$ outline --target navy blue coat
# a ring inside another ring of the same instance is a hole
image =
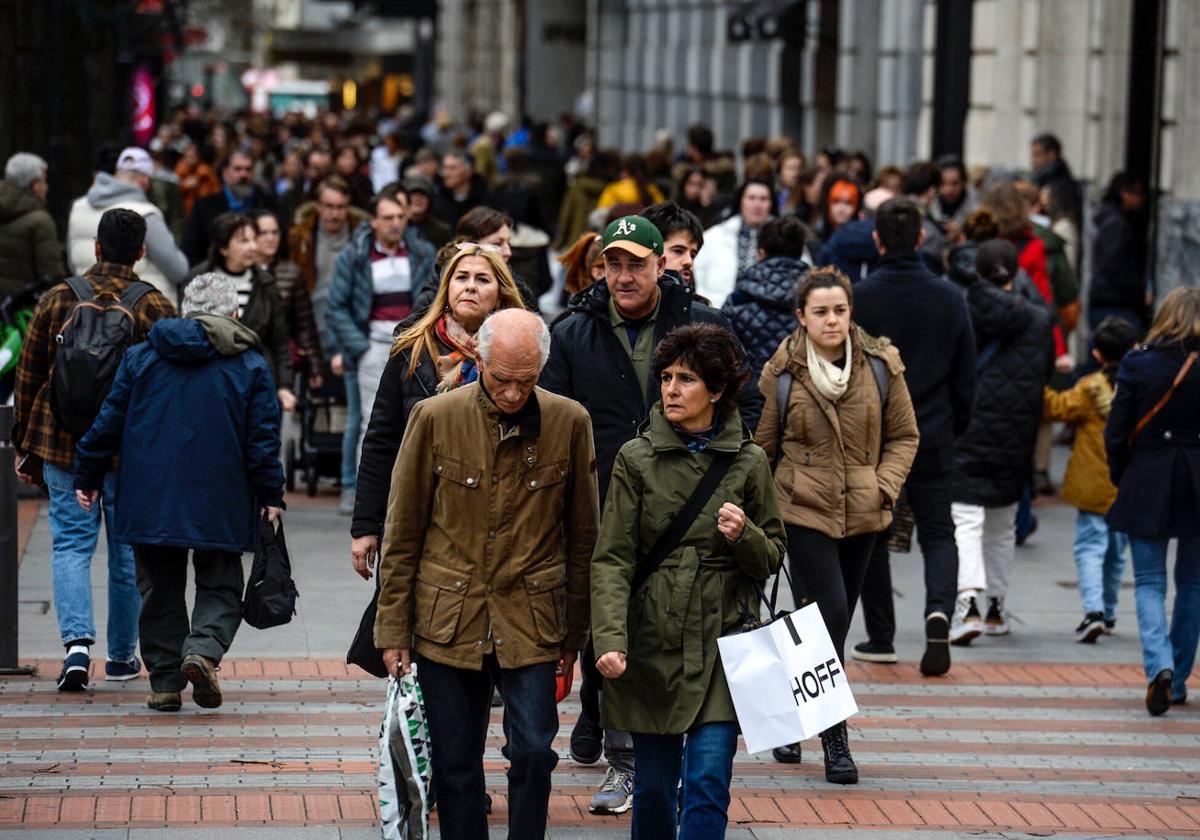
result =
[[[1146,540],[1200,536],[1200,363],[1194,365],[1169,401],[1131,445],[1129,440],[1139,422],[1166,393],[1185,360],[1187,351],[1200,349],[1200,342],[1184,348],[1179,345],[1150,346],[1132,351],[1123,359],[1117,374],[1116,390],[1105,432],[1105,444],[1112,482],[1118,487],[1118,495],[1106,518],[1112,528]]]
[[[130,348],[123,358],[111,390],[94,425],[78,443],[75,486],[79,489],[100,489],[112,455],[118,455],[115,537],[126,543],[236,552],[253,551],[256,521],[262,506],[281,507],[284,476],[278,459],[280,416],[275,385],[264,357],[247,342],[239,352],[227,347],[225,356],[215,348],[201,322],[186,318],[158,321],[150,331],[148,341]]]
[[[794,302],[795,290],[808,271],[807,263],[797,258],[781,256],[766,259],[740,272],[733,292],[725,301],[721,309],[744,348],[750,363],[752,373],[751,382],[757,382],[764,367],[781,344],[797,327]]]

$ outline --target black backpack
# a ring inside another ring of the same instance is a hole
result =
[[[291,570],[281,521],[276,528],[264,517],[259,521],[257,545],[242,605],[243,619],[251,626],[261,630],[289,623],[296,611],[295,606],[298,593],[291,576]]]
[[[110,390],[124,353],[136,338],[137,320],[133,310],[139,300],[155,288],[147,282],[132,282],[119,298],[110,292],[95,293],[90,282],[86,278],[75,276],[66,281],[78,299],[55,339],[57,345],[50,383],[50,402],[55,418],[62,427],[77,437],[84,435],[94,422]]]

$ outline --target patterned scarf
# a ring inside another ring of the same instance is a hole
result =
[[[469,334],[452,316],[448,314],[441,317],[436,324],[436,334],[442,342],[452,348],[450,353],[437,358],[437,367],[439,379],[438,393],[443,393],[458,387],[475,381],[478,377],[478,355],[476,336]]]

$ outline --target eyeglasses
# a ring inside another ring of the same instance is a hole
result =
[[[456,249],[460,251],[465,251],[473,249],[490,252],[498,254],[502,253],[501,247],[495,244],[467,242],[459,242],[455,244]]]

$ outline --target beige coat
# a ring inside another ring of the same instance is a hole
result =
[[[794,377],[782,443],[782,457],[773,472],[783,518],[787,524],[811,528],[836,539],[885,530],[893,520],[891,510],[906,479],[919,445],[918,429],[898,350],[885,339],[875,339],[854,325],[852,335],[853,368],[846,393],[835,405],[819,393],[809,375],[802,327],[784,341],[763,370],[759,385],[766,401],[755,439],[773,461],[778,447],[779,425],[776,388],[780,373],[789,369]],[[866,353],[885,360],[890,376],[886,421],[882,417],[880,393]]]
[[[501,439],[498,410],[477,382],[418,403],[413,409],[393,473],[381,555],[381,586],[374,637],[379,648],[413,648],[427,659],[459,668],[480,670],[484,656],[494,652],[503,669],[557,660],[562,650],[581,650],[587,641],[589,621],[589,564],[595,543],[599,511],[592,432],[588,414],[578,403],[538,388],[533,392],[539,415]]]

